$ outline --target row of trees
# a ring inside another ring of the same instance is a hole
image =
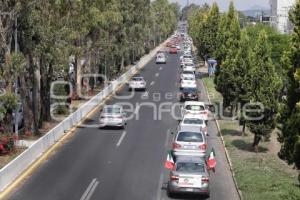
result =
[[[296,167],[300,170],[300,0],[296,0],[296,4],[290,13],[290,19],[294,25],[294,30],[291,37],[291,41],[288,48],[285,53],[282,57],[282,64],[287,70],[286,76],[287,88],[287,100],[283,106],[281,114],[280,121],[283,125],[279,136],[279,140],[282,144],[281,150],[279,156],[283,159],[287,160],[289,164],[295,163]],[[300,180],[300,174],[299,176],[299,182]]]
[[[6,133],[12,131],[12,114],[17,104],[18,99],[14,92],[15,83],[19,82],[20,99],[24,107],[25,131],[31,131],[33,126],[34,133],[39,134],[38,129],[42,126],[43,122],[51,120],[50,109],[51,100],[50,93],[50,87],[54,76],[59,73],[63,73],[67,81],[73,78],[66,75],[70,72],[69,66],[72,61],[74,68],[73,72],[74,92],[80,93],[82,85],[81,75],[87,73],[105,73],[109,78],[123,70],[125,66],[133,62],[170,35],[175,29],[180,12],[179,4],[171,4],[166,0],[82,0],[76,1],[54,0],[33,0],[29,1],[17,0],[2,0],[0,6],[0,78],[5,84],[6,93],[1,95],[1,114]]]
[[[206,10],[206,12],[200,11],[190,18],[190,31],[192,36],[195,40],[199,51],[199,54],[204,60],[211,56],[217,59],[219,66],[215,78],[216,88],[223,96],[223,104],[225,108],[230,107],[232,113],[236,113],[239,104],[243,107],[246,103],[255,102],[259,102],[264,106],[263,113],[252,113],[252,117],[257,116],[264,115],[263,119],[255,120],[246,120],[240,115],[240,120],[243,125],[243,130],[247,126],[254,135],[253,146],[256,150],[263,135],[267,138],[275,127],[275,119],[278,108],[278,102],[280,91],[282,87],[282,82],[276,71],[271,58],[271,50],[267,33],[264,29],[256,33],[255,37],[252,36],[253,32],[251,27],[241,30],[238,14],[234,7],[233,3],[230,4],[229,11],[224,14],[220,14],[218,6],[215,2],[211,8]],[[259,108],[259,105],[253,105],[253,108]]]
[[[290,19],[294,25],[294,31],[292,35],[282,35],[272,28],[268,26],[260,24],[247,26],[241,29],[238,13],[234,8],[233,2],[230,4],[229,11],[221,14],[217,4],[213,4],[211,8],[204,7],[200,8],[189,17],[189,30],[190,34],[193,38],[198,49],[199,56],[205,59],[212,57],[216,58],[219,64],[215,78],[216,88],[224,97],[223,101],[224,107],[230,107],[233,114],[238,111],[237,107],[238,103],[242,106],[250,102],[260,102],[263,106],[263,113],[257,112],[249,114],[253,117],[263,114],[263,118],[255,120],[247,120],[240,115],[239,119],[244,131],[246,126],[254,134],[253,147],[257,150],[258,145],[262,137],[269,138],[271,133],[277,125],[280,131],[279,136],[279,141],[283,144],[279,154],[280,158],[287,160],[289,164],[295,163],[295,166],[300,170],[300,50],[300,0],[297,0],[295,6],[290,13]],[[261,107],[258,104],[248,107],[253,109]]]
[[[231,113],[244,114],[247,112],[248,116],[254,117],[263,115],[263,117],[256,120],[249,120],[242,117],[245,115],[238,115],[244,132],[246,126],[254,135],[253,146],[256,151],[262,137],[269,138],[271,133],[277,125],[282,129],[279,139],[283,143],[280,156],[289,161],[289,163],[295,162],[300,169],[300,103],[296,104],[300,99],[299,87],[300,61],[300,0],[298,0],[297,4],[291,13],[290,17],[295,26],[295,30],[292,36],[286,35],[282,35],[272,28],[261,24],[251,25],[241,28],[238,12],[235,9],[232,2],[227,13],[220,13],[218,6],[215,2],[210,8],[204,7],[198,9],[189,19],[189,30],[190,34],[194,40],[198,50],[199,56],[205,60],[210,57],[214,57],[218,62],[219,66],[216,73],[215,80],[216,88],[223,96],[223,104],[225,108],[231,108]],[[252,109],[260,108],[263,104],[263,112],[254,112],[250,113],[244,110],[239,111],[238,106],[256,102],[261,103],[256,105],[254,104],[248,107]],[[283,98],[287,95],[287,101]]]

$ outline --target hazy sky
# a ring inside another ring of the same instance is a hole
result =
[[[245,10],[250,9],[255,6],[255,7],[257,6],[267,8],[269,8],[269,0],[233,0],[237,9],[240,10]],[[229,3],[232,0],[189,0],[190,2],[191,3],[202,4],[206,2],[211,4],[212,3],[215,1],[217,2],[221,9],[222,10],[227,10]],[[168,1],[174,2],[178,2],[182,5],[186,5],[187,0],[170,0]]]

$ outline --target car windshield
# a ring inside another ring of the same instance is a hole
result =
[[[197,111],[201,111],[205,110],[204,106],[198,105],[188,105],[184,108],[187,110]]]
[[[105,107],[104,109],[104,113],[113,114],[119,114],[121,111],[122,110],[118,107]]]
[[[202,122],[205,122],[201,119],[197,118],[185,118],[183,121],[184,124],[193,124],[198,125],[205,124]]]
[[[178,134],[177,141],[182,142],[203,142],[203,137],[201,133],[191,132],[181,132]]]
[[[176,171],[179,172],[186,172],[195,173],[193,172],[204,173],[205,171],[205,167],[203,163],[184,162],[180,162],[176,164]]]
[[[143,81],[143,78],[141,77],[134,77],[133,76],[132,81]]]

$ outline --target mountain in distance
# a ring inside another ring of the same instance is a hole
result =
[[[246,16],[249,16],[254,17],[261,16],[263,12],[263,15],[269,16],[271,13],[270,8],[257,5],[252,6],[250,9],[240,11]]]

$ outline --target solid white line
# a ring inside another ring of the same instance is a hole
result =
[[[94,178],[91,183],[90,183],[88,187],[85,191],[81,198],[79,199],[82,200],[89,200],[93,193],[99,183],[96,178]]]
[[[116,146],[119,147],[121,144],[123,140],[126,135],[126,131],[123,131],[123,132]]]
[[[165,147],[168,147],[169,143],[170,132],[170,128],[169,130],[168,128],[167,133],[165,144]]]
[[[157,191],[156,199],[159,200],[161,200],[161,194],[162,190],[163,178],[164,178],[163,171],[160,175],[159,183]]]
[[[91,189],[88,195],[85,200],[90,200],[95,190],[99,183],[97,180],[96,182]]]
[[[155,83],[153,80],[150,84],[150,86],[154,85]]]

